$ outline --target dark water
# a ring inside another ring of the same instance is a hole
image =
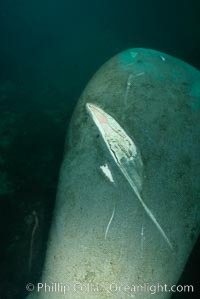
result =
[[[193,0],[172,1],[142,0],[123,1],[115,0],[76,0],[72,1],[62,0],[1,0],[0,5],[0,204],[1,208],[0,225],[1,234],[0,259],[0,270],[1,274],[0,289],[0,299],[22,298],[26,295],[25,286],[27,281],[37,281],[41,273],[54,203],[59,169],[62,158],[66,130],[74,107],[81,92],[95,71],[108,59],[118,52],[131,47],[140,47],[151,48],[168,53],[186,61],[200,69],[200,2]],[[198,253],[199,245],[197,244],[187,265],[180,282],[188,284],[193,283],[197,290],[199,258]],[[197,298],[197,294],[178,294],[172,298]],[[32,254],[30,249],[33,235]]]

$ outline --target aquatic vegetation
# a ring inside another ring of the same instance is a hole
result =
[[[3,112],[5,113],[1,113],[0,126],[0,148],[5,149],[7,149],[11,144],[15,137],[16,131],[16,122],[18,121],[19,117],[17,114],[10,112]]]
[[[14,96],[16,87],[15,86],[11,81],[8,80],[6,81],[5,82],[0,84],[0,102],[8,99],[9,98],[13,97]]]
[[[109,151],[115,162],[121,171],[135,193],[142,206],[148,215],[154,223],[162,236],[170,248],[173,249],[172,245],[166,234],[161,226],[151,211],[147,206],[144,201],[141,195],[143,172],[143,165],[141,156],[138,149],[135,144],[133,140],[129,137],[116,120],[104,111],[95,105],[87,102],[86,107],[99,130],[104,141]],[[109,229],[110,224],[113,218],[112,215],[108,224],[107,229]]]
[[[28,265],[29,267],[29,272],[31,272],[32,264],[33,257],[33,253],[34,241],[36,232],[39,226],[39,221],[37,213],[35,210],[33,210],[32,215],[34,218],[34,223],[31,234],[30,246],[29,261]]]
[[[0,164],[1,168],[0,173],[0,196],[2,195],[6,195],[10,194],[14,192],[14,187],[12,183],[8,177],[8,171],[6,167],[5,169],[5,166],[7,162],[7,152],[11,147],[13,141],[15,137],[16,131],[15,125],[18,118],[16,114],[15,113],[7,112],[3,112],[2,114],[1,112],[0,127]]]
[[[0,196],[10,194],[14,192],[14,189],[11,183],[8,178],[7,173],[5,172],[0,171]]]

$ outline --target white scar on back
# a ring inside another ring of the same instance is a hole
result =
[[[112,214],[107,225],[104,238],[105,238],[105,241],[107,239],[107,235],[111,224],[115,214],[115,205],[112,212]]]
[[[98,129],[112,157],[122,173],[128,182],[135,193],[138,199],[145,211],[156,226],[162,236],[168,245],[171,250],[173,250],[173,247],[169,239],[161,226],[151,211],[147,206],[141,196],[142,183],[143,173],[143,165],[141,156],[134,142],[121,127],[116,120],[104,111],[95,105],[90,103],[86,103],[86,107]]]
[[[111,183],[114,183],[114,180],[111,172],[107,164],[100,166],[100,168],[104,174],[109,180]]]

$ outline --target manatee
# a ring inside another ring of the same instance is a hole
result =
[[[42,278],[32,294],[33,298],[107,299],[138,298],[147,299],[151,298],[168,299],[176,290],[176,285],[199,234],[200,223],[199,214],[200,203],[199,199],[200,189],[200,71],[176,58],[154,50],[137,48],[127,50],[115,56],[103,65],[90,81],[81,95],[73,115],[67,135],[65,151],[60,173],[55,210],[49,238],[45,265]],[[182,291],[180,285],[178,291]]]

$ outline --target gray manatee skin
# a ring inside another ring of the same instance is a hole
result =
[[[200,72],[184,62],[165,54],[153,50],[143,49],[131,49],[117,55],[102,66],[89,83],[81,96],[71,121],[66,142],[66,151],[61,169],[55,211],[49,240],[45,266],[42,279],[43,288],[34,290],[33,298],[104,299],[140,298],[145,299],[153,298],[166,299],[171,297],[172,291],[165,291],[177,283],[189,255],[199,234],[200,154]],[[171,250],[153,222],[146,213],[127,181],[113,160],[96,126],[86,109],[87,102],[95,104],[113,117],[134,141],[141,153],[144,166],[142,197],[164,230],[173,246]],[[112,174],[114,184],[105,176],[100,167],[107,164]],[[105,232],[115,206],[115,212],[106,237]]]

